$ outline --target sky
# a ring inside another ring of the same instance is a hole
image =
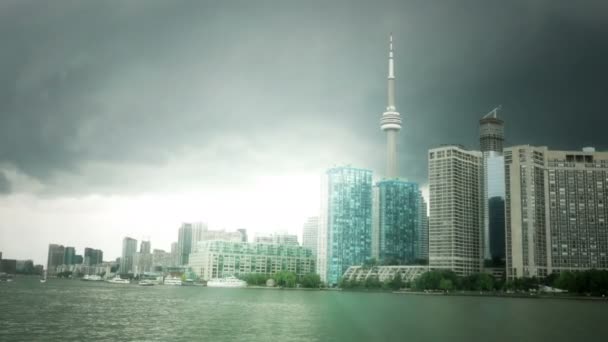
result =
[[[169,249],[182,222],[205,221],[213,228],[247,228],[250,234],[283,231],[300,234],[306,217],[319,213],[320,177],[329,166],[348,165],[372,169],[377,180],[382,177],[385,166],[385,138],[378,125],[386,104],[388,33],[394,33],[397,108],[404,120],[399,139],[400,175],[427,188],[427,149],[453,142],[475,149],[478,145],[478,119],[497,105],[502,105],[501,117],[505,120],[506,146],[528,144],[575,150],[588,146],[608,151],[608,114],[606,108],[608,61],[608,1],[518,0],[506,1],[174,1],[138,0],[104,2],[4,0],[0,4],[0,248],[4,258],[29,259],[45,264],[49,242],[76,247],[79,254],[85,247],[102,248],[106,261],[119,256],[123,236],[152,240],[152,248]]]

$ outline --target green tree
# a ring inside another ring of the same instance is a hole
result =
[[[274,274],[273,279],[275,279],[277,286],[290,288],[296,286],[297,275],[295,273],[291,272],[284,271],[280,271]]]
[[[388,286],[393,290],[398,290],[402,288],[404,286],[401,275],[398,271],[393,278],[388,282]]]
[[[451,291],[453,288],[453,283],[451,279],[443,278],[440,281],[439,285],[439,289],[440,289],[447,292],[447,291]]]
[[[302,287],[309,288],[317,288],[320,286],[321,282],[320,277],[318,274],[314,273],[310,273],[302,276],[300,283]]]
[[[376,289],[382,287],[382,284],[376,276],[370,276],[368,277],[367,277],[364,283],[365,288],[370,289]]]

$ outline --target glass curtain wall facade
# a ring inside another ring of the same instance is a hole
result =
[[[483,232],[484,242],[483,247],[484,249],[483,254],[486,264],[494,266],[504,266],[505,251],[504,238],[504,213],[505,185],[504,158],[502,153],[492,152],[483,152],[483,164],[484,170],[483,174],[484,186],[484,208],[484,228]]]
[[[479,126],[480,148],[483,155],[483,171],[482,175],[483,179],[482,185],[483,201],[483,225],[482,238],[483,236],[482,254],[484,261],[484,265],[488,267],[504,267],[505,263],[505,224],[504,220],[505,180],[503,151],[504,135],[504,121],[498,117],[499,106],[493,110],[482,118],[479,122]]]
[[[419,217],[417,225],[416,239],[415,254],[415,258],[418,261],[424,261],[428,262],[429,252],[429,239],[427,207],[427,203],[421,193],[419,195],[419,209],[418,211]]]
[[[370,170],[347,167],[330,168],[326,173],[326,178],[323,185],[321,218],[319,233],[319,261],[320,266],[319,273],[322,280],[329,286],[337,285],[342,276],[349,266],[360,265],[371,258],[372,232],[372,174]]]
[[[378,254],[379,260],[382,264],[393,265],[400,265],[413,263],[416,258],[417,232],[419,225],[419,216],[420,194],[418,188],[418,184],[396,179],[377,181],[378,195]]]

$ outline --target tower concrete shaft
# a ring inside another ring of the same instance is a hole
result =
[[[380,122],[382,130],[386,132],[387,136],[387,161],[386,178],[398,178],[398,173],[397,144],[398,140],[398,133],[401,128],[402,121],[399,112],[396,111],[395,100],[395,83],[394,60],[392,37],[391,33],[389,40],[388,80],[388,104],[385,111],[382,115]]]

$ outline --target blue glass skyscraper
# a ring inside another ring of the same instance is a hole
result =
[[[349,167],[330,168],[326,173],[326,178],[324,182],[324,190],[322,194],[323,205],[320,221],[319,240],[318,271],[322,279],[329,286],[335,286],[349,266],[362,264],[371,257],[372,221],[372,171],[368,170]]]
[[[394,265],[399,264],[409,264],[414,262],[416,258],[416,247],[418,240],[420,195],[418,184],[397,179],[390,179],[377,182],[378,194],[378,226],[377,230],[378,238],[379,258],[381,263]]]

